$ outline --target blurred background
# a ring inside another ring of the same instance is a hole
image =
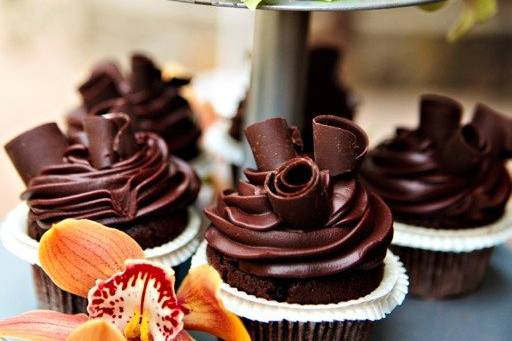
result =
[[[126,67],[131,51],[145,51],[162,64],[179,64],[198,76],[218,69],[246,73],[250,58],[254,13],[246,10],[196,6],[161,0],[90,0],[74,1],[0,0],[0,140],[3,144],[19,133],[40,123],[55,120],[62,122],[62,115],[80,102],[75,88],[87,75],[93,63],[105,58],[116,58]],[[512,111],[512,2],[501,0],[499,15],[489,23],[478,28],[458,43],[449,44],[444,36],[457,17],[461,1],[451,1],[450,5],[437,13],[427,13],[415,8],[345,13],[313,13],[311,24],[310,45],[334,45],[343,50],[343,62],[338,74],[355,93],[360,103],[355,118],[369,133],[374,142],[391,132],[396,124],[411,125],[416,124],[418,96],[425,92],[437,92],[453,96],[462,101],[468,113],[478,100],[506,113]],[[7,158],[3,151],[0,155],[0,173],[4,193],[0,199],[0,217],[15,206],[24,187]],[[233,88],[215,90],[215,96],[230,96]],[[246,89],[237,89],[242,94]]]

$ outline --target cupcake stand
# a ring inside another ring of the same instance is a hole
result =
[[[251,85],[248,106],[248,124],[276,115],[283,116],[294,125],[301,125],[301,101],[303,90],[304,71],[307,63],[306,44],[310,11],[366,10],[418,5],[436,2],[431,0],[339,0],[331,2],[319,1],[269,0],[256,11],[255,28],[252,61]],[[484,287],[477,293],[466,298],[443,301],[425,301],[409,298],[386,319],[376,325],[373,335],[373,340],[468,340],[507,340],[512,334],[512,327],[510,320],[512,312],[512,252],[507,247],[501,247],[496,250]],[[188,3],[239,8],[245,8],[244,4],[236,0],[180,0]]]
[[[332,2],[304,0],[267,0],[256,13],[250,96],[249,96],[247,124],[278,115],[285,118],[294,125],[301,125],[299,112],[301,112],[304,74],[307,62],[306,45],[310,11],[342,11],[380,9],[433,3],[439,0],[336,0]],[[512,260],[512,252],[507,247],[501,247],[496,250],[484,288],[477,293],[467,298],[444,301],[423,301],[408,297],[403,305],[397,308],[390,317],[376,324],[372,340],[448,340],[452,341],[465,340],[508,340],[512,334]],[[10,276],[4,280],[0,294],[0,301],[5,303],[0,309],[0,318],[34,308],[36,303],[31,284],[25,279],[30,267],[0,247],[0,269],[9,269]],[[245,5],[239,0],[176,0],[187,3],[246,9]],[[196,335],[197,339],[205,341],[215,339],[205,335]]]
[[[336,0],[331,2],[304,0],[268,0],[256,10],[252,59],[251,84],[248,102],[248,111],[247,124],[278,115],[284,117],[292,124],[300,126],[302,108],[303,88],[307,60],[306,45],[310,11],[343,11],[381,9],[434,3],[438,0]],[[501,246],[495,252],[489,273],[483,288],[477,293],[466,298],[443,301],[423,301],[408,297],[403,305],[399,307],[387,318],[376,324],[372,340],[408,340],[413,341],[448,340],[452,341],[465,340],[508,340],[512,334],[512,302],[512,253],[509,248]],[[235,8],[247,8],[240,0],[176,0],[188,3]],[[245,155],[250,155],[247,143]],[[252,160],[246,160],[246,164],[250,164]],[[201,340],[210,340],[206,337]]]

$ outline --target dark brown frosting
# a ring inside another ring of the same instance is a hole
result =
[[[68,126],[68,135],[73,136],[80,133],[83,129],[82,122],[84,117],[96,106],[106,101],[122,97],[123,90],[125,86],[121,72],[117,64],[111,61],[102,61],[94,66],[88,78],[79,86],[78,91],[82,100],[82,104],[77,108],[67,114],[66,119]],[[80,139],[81,137],[76,138]]]
[[[469,124],[461,125],[462,107],[452,99],[435,95],[422,96],[420,107],[420,123],[417,129],[397,128],[395,136],[381,143],[369,153],[362,167],[362,174],[369,187],[381,196],[390,207],[396,220],[433,228],[462,228],[478,226],[493,222],[502,216],[511,191],[511,181],[503,162],[510,154],[510,132],[512,121],[483,105],[478,105],[472,120]]]
[[[238,184],[236,190],[226,191],[221,194],[215,207],[204,211],[211,221],[211,225],[206,234],[208,245],[228,257],[237,261],[241,270],[257,276],[281,278],[311,278],[332,275],[355,269],[372,269],[381,265],[392,236],[392,220],[391,213],[382,200],[362,186],[356,176],[358,164],[357,159],[366,148],[367,138],[355,124],[347,120],[332,116],[319,116],[314,125],[330,125],[343,137],[350,131],[357,140],[338,139],[344,145],[334,148],[325,141],[320,141],[333,135],[315,134],[316,145],[320,150],[315,151],[315,160],[300,152],[301,140],[294,129],[290,128],[283,119],[272,119],[257,123],[246,129],[246,135],[254,154],[258,169],[247,169],[245,173],[248,180]],[[328,154],[332,158],[352,158],[343,164],[352,165],[339,175],[336,163],[320,165],[316,157],[326,158]]]
[[[82,121],[85,116],[92,115],[100,115],[107,112],[116,112],[121,111],[130,115],[133,121],[133,128],[137,131],[150,131],[159,135],[167,142],[170,153],[187,160],[193,159],[199,154],[198,143],[201,132],[199,127],[195,122],[193,113],[187,100],[180,95],[181,87],[189,83],[189,79],[174,78],[168,81],[163,80],[161,70],[147,57],[141,54],[133,54],[131,62],[131,74],[125,79],[114,63],[103,63],[96,66],[90,77],[79,89],[83,102],[82,106],[68,114],[67,121],[69,128],[68,134],[74,142],[86,143]]]
[[[117,225],[131,222],[158,212],[171,212],[188,206],[196,199],[200,184],[195,172],[183,161],[169,155],[165,142],[154,133],[140,132],[135,134],[131,132],[129,116],[122,114],[110,114],[105,116],[87,117],[84,123],[89,145],[77,144],[65,146],[60,156],[54,155],[53,162],[40,163],[33,148],[48,141],[48,136],[38,133],[39,127],[22,135],[23,139],[18,138],[7,144],[14,152],[11,158],[16,165],[20,175],[28,180],[27,190],[21,196],[28,201],[32,216],[41,228],[49,228],[51,224],[66,218],[91,219],[107,225]],[[38,168],[37,175],[32,172],[33,166],[29,161],[18,167],[17,160],[30,160],[31,156]],[[57,135],[62,134],[58,128],[53,132]],[[22,143],[24,148],[17,146]]]

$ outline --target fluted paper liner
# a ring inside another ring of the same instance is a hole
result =
[[[433,251],[463,253],[490,248],[504,243],[508,240],[512,238],[512,210],[508,206],[504,215],[499,221],[489,225],[477,228],[453,230],[428,228],[420,227],[394,222],[394,236],[392,244],[399,246]]]
[[[189,208],[189,222],[187,226],[179,236],[173,240],[160,246],[144,250],[147,259],[161,263],[169,266],[174,267],[184,262],[192,256],[199,246],[202,238],[201,227],[201,219],[198,213],[195,209]],[[28,208],[26,204],[22,203],[7,214],[6,218],[2,224],[0,235],[1,240],[5,248],[19,258],[33,265],[39,265],[38,252],[39,243],[27,234],[27,224]]]
[[[213,174],[214,174],[214,169],[212,159],[208,154],[202,151],[201,151],[199,155],[193,159],[188,162],[196,172],[201,180],[205,179],[209,177]]]
[[[403,265],[389,250],[384,261],[385,265],[383,279],[380,285],[371,293],[359,299],[332,304],[307,305],[284,303],[262,299],[233,288],[226,283],[222,283],[220,295],[227,309],[242,317],[256,321],[265,322],[286,320],[296,322],[307,322],[360,321],[373,321],[382,319],[394,309],[402,303],[408,291],[408,285],[409,281]],[[207,264],[206,251],[207,244],[203,241],[192,261],[192,267]]]

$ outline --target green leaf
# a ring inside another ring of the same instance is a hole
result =
[[[259,4],[263,0],[244,0],[245,5],[251,10],[255,10]]]
[[[420,5],[419,7],[423,10],[430,12],[436,11],[440,9],[445,6],[448,2],[448,0],[443,0],[445,1],[442,1],[430,4]]]
[[[455,42],[466,34],[478,23],[484,23],[494,16],[497,12],[497,0],[464,0],[465,6],[462,13],[454,27],[449,32],[447,37],[450,42]]]
[[[475,18],[478,23],[483,23],[493,17],[497,12],[498,7],[497,4],[497,0],[472,0],[469,2],[473,3],[473,6],[475,14]]]

